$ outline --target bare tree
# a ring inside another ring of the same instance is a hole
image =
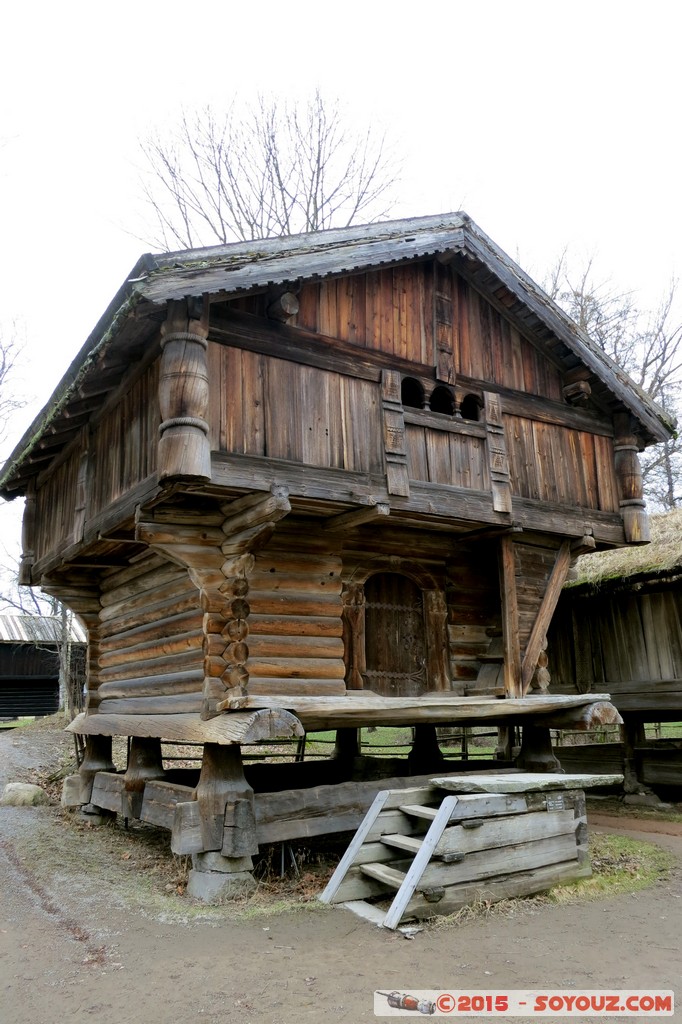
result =
[[[570,272],[565,251],[548,274],[545,285],[549,293],[590,337],[620,366],[628,373],[641,390],[672,415],[678,414],[682,407],[682,324],[676,323],[674,317],[677,295],[677,282],[673,280],[656,309],[649,311],[639,310],[631,292],[620,292],[594,280],[593,261],[589,260],[578,274]],[[648,450],[641,456],[645,490],[652,506],[667,510],[682,506],[682,438],[675,437]]]
[[[386,216],[392,207],[390,194],[397,181],[396,168],[384,136],[369,128],[349,128],[338,101],[329,102],[317,91],[308,102],[294,103],[261,96],[254,107],[243,107],[234,102],[224,114],[208,106],[198,112],[184,113],[176,127],[168,134],[154,133],[141,142],[144,165],[142,191],[157,224],[153,245],[168,250],[313,231],[336,226],[347,226],[360,218],[374,221]]]

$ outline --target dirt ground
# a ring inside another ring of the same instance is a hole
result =
[[[282,910],[271,899],[269,914],[258,906],[202,908],[177,891],[183,867],[167,856],[161,875],[154,837],[109,826],[102,829],[75,828],[58,807],[19,809],[0,807],[0,1021],[4,1024],[55,1024],[60,1021],[106,1024],[187,1024],[194,1021],[249,1024],[302,1024],[321,1021],[358,1022],[374,1020],[373,990],[618,989],[678,989],[682,1001],[682,837],[675,823],[623,820],[595,816],[593,826],[649,839],[674,852],[678,863],[668,878],[639,893],[581,905],[518,906],[509,916],[496,915],[446,927],[428,927],[412,938],[374,928],[346,911],[313,904]],[[0,732],[0,786],[56,763],[59,746],[71,740],[47,731],[4,730]]]

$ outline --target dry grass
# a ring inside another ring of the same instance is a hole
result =
[[[572,586],[588,584],[596,586],[608,580],[652,573],[667,573],[682,572],[682,509],[651,517],[651,544],[633,546],[581,556],[576,562],[575,577],[568,585]]]

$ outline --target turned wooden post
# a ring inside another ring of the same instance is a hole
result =
[[[360,755],[359,732],[357,728],[344,727],[336,729],[335,744],[332,755],[332,759],[346,763],[351,763]]]
[[[124,778],[124,787],[122,813],[127,817],[139,818],[146,782],[150,780],[163,778],[165,774],[162,761],[161,740],[156,738],[131,737],[127,769]]]
[[[90,803],[95,776],[99,771],[115,773],[116,769],[112,759],[112,738],[108,736],[94,735],[87,735],[85,741],[85,754],[79,770],[81,782],[81,803],[86,804]]]
[[[205,851],[219,851],[226,857],[235,858],[248,857],[258,852],[253,791],[244,777],[241,751],[238,744],[222,745],[208,743],[204,745],[200,779],[196,791],[196,798],[200,806],[202,839]]]
[[[555,772],[561,769],[560,763],[554,754],[552,748],[550,729],[544,726],[538,726],[529,722],[524,722],[522,729],[522,736],[521,749],[516,763],[518,767],[530,772]]]
[[[436,726],[432,724],[422,724],[414,726],[414,740],[408,758],[408,765],[410,774],[422,774],[441,769],[445,760],[440,750],[437,737]]]
[[[168,318],[161,328],[162,353],[159,384],[159,400],[162,419],[158,449],[159,478],[188,477],[206,480],[211,480],[210,442],[208,437],[209,427],[207,420],[209,400],[209,385],[207,355],[208,316],[206,307],[201,320],[190,317],[187,302],[169,302]]]
[[[620,413],[614,416],[614,436],[615,468],[619,494],[619,503],[624,526],[625,538],[628,543],[647,543],[650,539],[649,521],[643,496],[642,473],[639,458],[639,448],[634,430],[632,428],[632,417],[627,413]]]

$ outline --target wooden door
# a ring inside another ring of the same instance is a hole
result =
[[[418,696],[427,690],[426,664],[427,660],[423,599],[421,590],[410,578],[397,573],[379,573],[369,578],[365,584],[365,688],[385,696],[396,697]]]

